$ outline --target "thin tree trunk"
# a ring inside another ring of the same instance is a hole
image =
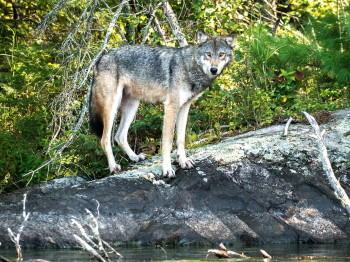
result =
[[[163,12],[177,40],[177,41],[181,47],[187,46],[188,44],[186,39],[183,33],[176,17],[169,3],[166,1],[163,6]]]
[[[19,20],[19,13],[17,9],[16,2],[16,0],[11,0],[13,12],[13,19],[15,20]]]

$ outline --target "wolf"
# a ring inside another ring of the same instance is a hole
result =
[[[171,154],[175,125],[177,130],[177,159],[181,169],[192,169],[195,165],[194,161],[186,157],[185,150],[185,134],[188,114],[191,103],[200,96],[235,58],[232,51],[237,35],[236,31],[224,36],[212,36],[199,29],[198,34],[198,44],[178,48],[159,46],[137,45],[125,45],[113,48],[99,59],[94,68],[93,81],[90,97],[89,107],[91,128],[101,139],[101,144],[107,157],[111,174],[117,173],[122,169],[116,162],[112,152],[111,141],[111,131],[117,109],[121,108],[121,119],[119,127],[114,139],[126,153],[132,161],[138,162],[148,158],[144,153],[136,155],[130,147],[127,140],[128,129],[134,118],[141,100],[152,103],[163,103],[165,111],[163,127],[162,144],[162,172],[164,177],[176,177],[171,164]]]

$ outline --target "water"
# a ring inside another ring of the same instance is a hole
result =
[[[272,256],[271,262],[292,262],[301,257],[309,256],[318,257],[317,262],[339,262],[343,261],[350,262],[350,245],[346,244],[342,245],[323,245],[319,244],[315,245],[279,244],[277,245],[247,246],[248,245],[236,245],[228,247],[228,249],[237,252],[242,253],[252,258],[246,259],[234,259],[238,262],[248,262],[263,261],[262,257],[259,251],[262,248]],[[199,247],[191,246],[180,247],[168,246],[163,246],[164,251],[158,247],[116,247],[115,249],[122,254],[125,258],[121,259],[120,262],[153,261],[160,261],[173,260],[191,262],[194,260],[211,261],[217,261],[224,262],[229,260],[223,259],[218,260],[214,255],[209,255],[206,260],[207,249],[218,249],[218,246],[203,246]],[[54,262],[58,261],[67,262],[88,262],[91,257],[86,251],[82,250],[57,249],[53,250],[47,249],[23,249],[23,255],[24,261],[31,259],[40,258]],[[0,255],[4,256],[12,261],[16,261],[17,255],[15,249],[0,249]],[[117,257],[111,253],[111,261],[118,261]],[[303,258],[298,261],[310,261],[310,258]]]

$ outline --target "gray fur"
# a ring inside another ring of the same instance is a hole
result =
[[[170,157],[171,147],[175,125],[177,121],[178,137],[178,158],[181,168],[191,168],[195,165],[192,160],[186,158],[184,150],[184,132],[187,120],[177,120],[178,116],[187,118],[188,110],[191,103],[200,96],[203,91],[210,86],[215,79],[233,60],[232,46],[235,39],[232,34],[225,37],[208,36],[204,31],[200,31],[198,35],[200,44],[196,45],[191,45],[181,48],[177,48],[141,45],[127,45],[114,48],[104,55],[95,66],[94,79],[90,103],[90,109],[91,125],[94,131],[102,135],[101,143],[107,155],[111,173],[120,171],[120,166],[116,164],[111,150],[110,139],[111,120],[120,106],[122,110],[122,123],[115,139],[133,161],[140,161],[146,158],[144,154],[136,155],[130,148],[126,140],[126,135],[132,118],[134,117],[139,100],[155,103],[165,103],[165,116],[163,134],[163,176],[173,177],[175,174],[171,167]]]

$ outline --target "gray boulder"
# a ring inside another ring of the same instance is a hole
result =
[[[288,137],[282,137],[284,126],[279,125],[225,139],[217,144],[209,145],[187,151],[188,156],[195,160],[197,167],[191,170],[177,170],[175,179],[162,179],[161,174],[161,157],[155,157],[134,166],[129,170],[116,175],[93,181],[89,181],[77,176],[58,179],[26,188],[7,194],[0,195],[0,241],[3,246],[13,246],[7,232],[7,228],[17,231],[21,224],[23,207],[22,202],[23,194],[27,193],[26,211],[31,213],[21,236],[21,245],[27,247],[56,247],[65,248],[77,246],[72,234],[81,234],[72,222],[72,218],[80,222],[87,231],[92,221],[86,209],[91,211],[97,217],[97,200],[99,204],[99,231],[102,239],[112,243],[131,242],[142,244],[169,243],[184,245],[197,243],[202,244],[223,242],[227,244],[239,242],[258,244],[263,243],[329,243],[350,242],[350,224],[349,215],[335,196],[333,191],[322,168],[315,139],[309,136],[313,131],[310,125],[290,125]],[[344,189],[350,194],[350,137],[342,135],[350,130],[350,109],[333,112],[331,121],[320,128],[326,128],[325,141],[333,168]],[[175,164],[175,152],[173,158]]]

